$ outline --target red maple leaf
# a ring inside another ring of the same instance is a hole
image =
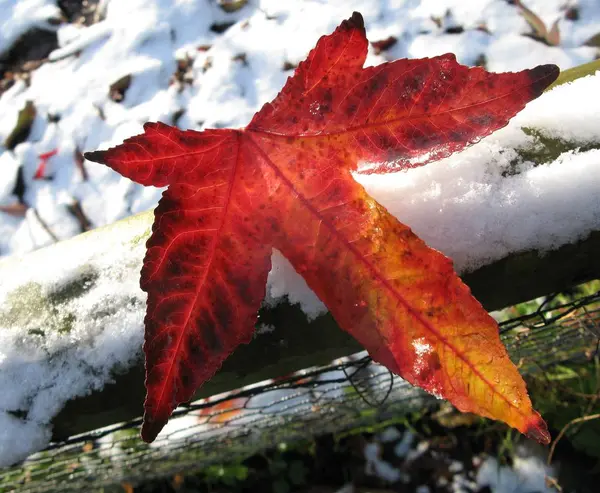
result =
[[[272,248],[280,249],[329,309],[341,327],[354,336],[375,359],[410,382],[451,401],[457,408],[501,420],[545,443],[550,440],[544,421],[532,408],[524,383],[499,339],[498,327],[454,272],[451,261],[428,246],[370,197],[351,175],[361,161],[382,163],[375,172],[414,167],[459,151],[502,126],[557,78],[558,68],[550,64],[517,73],[490,74],[481,68],[461,67],[450,54],[428,59],[402,60],[362,69],[368,49],[362,16],[356,12],[331,35],[322,37],[276,98],[261,109],[244,130],[181,131],[158,122],[145,124],[145,132],[110,150],[87,153],[85,158],[102,163],[144,185],[169,186],[159,203],[141,274],[141,288],[148,292],[145,339],[147,393],[142,438],[152,442],[179,403],[190,400],[197,388],[209,379],[239,343],[249,343],[264,294]]]

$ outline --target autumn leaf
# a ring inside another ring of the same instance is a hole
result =
[[[86,158],[106,165],[143,185],[169,186],[159,203],[141,274],[141,286],[148,294],[145,328],[146,381],[147,393],[142,438],[152,442],[179,403],[190,400],[197,388],[207,381],[240,343],[249,343],[264,295],[272,248],[280,249],[329,309],[341,327],[353,335],[377,361],[410,382],[452,402],[458,409],[501,420],[546,444],[550,439],[544,422],[532,407],[523,381],[499,339],[497,326],[455,273],[450,260],[429,247],[365,192],[351,175],[361,162],[380,163],[369,172],[388,172],[418,166],[460,150],[500,128],[558,77],[557,66],[547,65],[516,73],[493,74],[459,65],[451,54],[428,59],[401,60],[363,69],[368,44],[361,14],[355,13],[331,35],[322,37],[276,98],[261,109],[244,130],[181,131],[160,123],[146,123],[145,132],[110,150],[87,153]]]

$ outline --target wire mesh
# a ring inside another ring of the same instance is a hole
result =
[[[53,443],[43,451],[35,454],[22,463],[0,471],[0,492],[92,491],[124,483],[135,484],[154,478],[171,477],[179,473],[190,474],[214,464],[220,464],[242,459],[283,442],[289,443],[327,433],[338,432],[399,416],[435,403],[435,398],[413,387],[370,360],[366,353],[358,353],[323,367],[306,369],[278,379],[265,381],[179,408],[155,442],[147,445],[138,438],[140,419],[76,436],[59,443]],[[576,296],[571,292],[567,303],[562,293],[495,313],[500,322],[500,334],[513,360],[526,376],[564,362],[589,359],[597,354],[600,343],[600,290],[592,294]]]

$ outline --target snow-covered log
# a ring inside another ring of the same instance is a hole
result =
[[[0,261],[0,323],[2,348],[13,347],[1,363],[0,385],[8,389],[8,381],[19,382],[18,391],[5,391],[3,399],[11,420],[27,419],[45,421],[44,417],[58,413],[52,420],[54,437],[59,438],[131,418],[140,414],[144,394],[141,349],[145,294],[137,287],[145,241],[150,231],[152,213],[144,213],[26,255],[10,257]],[[310,366],[322,364],[360,349],[357,343],[338,328],[328,313],[307,318],[298,305],[268,300],[261,312],[256,338],[249,345],[240,347],[211,381],[202,388],[196,397],[204,397]],[[584,239],[542,254],[535,250],[514,253],[463,275],[465,281],[489,311],[565,288],[586,280],[600,277],[600,231],[595,231]]]

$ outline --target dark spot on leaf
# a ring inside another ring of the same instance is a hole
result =
[[[435,352],[431,352],[431,353],[420,356],[423,360],[421,372],[416,376],[427,388],[427,384],[441,368],[441,363],[438,354]]]
[[[186,398],[189,391],[195,387],[196,377],[193,369],[189,367],[190,366],[183,361],[179,361],[179,378],[181,386],[178,390],[177,394],[178,400]]]
[[[219,300],[213,305],[212,310],[213,314],[215,318],[215,323],[216,327],[221,327],[226,330],[233,326],[233,312],[231,308],[225,300]],[[219,344],[219,341],[214,342],[215,345]]]
[[[210,354],[219,354],[223,349],[223,345],[217,332],[221,326],[226,331],[232,318],[231,309],[222,302],[213,308],[213,313],[216,319],[214,323],[208,323],[204,322],[200,324],[199,329],[203,344],[208,349]]]
[[[253,288],[252,284],[249,279],[238,277],[235,282],[234,286],[236,293],[239,297],[245,304],[250,305],[255,302],[255,297],[253,293]]]
[[[347,117],[351,117],[356,113],[357,109],[357,105],[353,103],[350,103],[346,108],[345,112]]]
[[[469,116],[468,120],[471,124],[479,126],[486,127],[492,124],[495,120],[494,115],[482,113],[484,114],[473,115]]]

